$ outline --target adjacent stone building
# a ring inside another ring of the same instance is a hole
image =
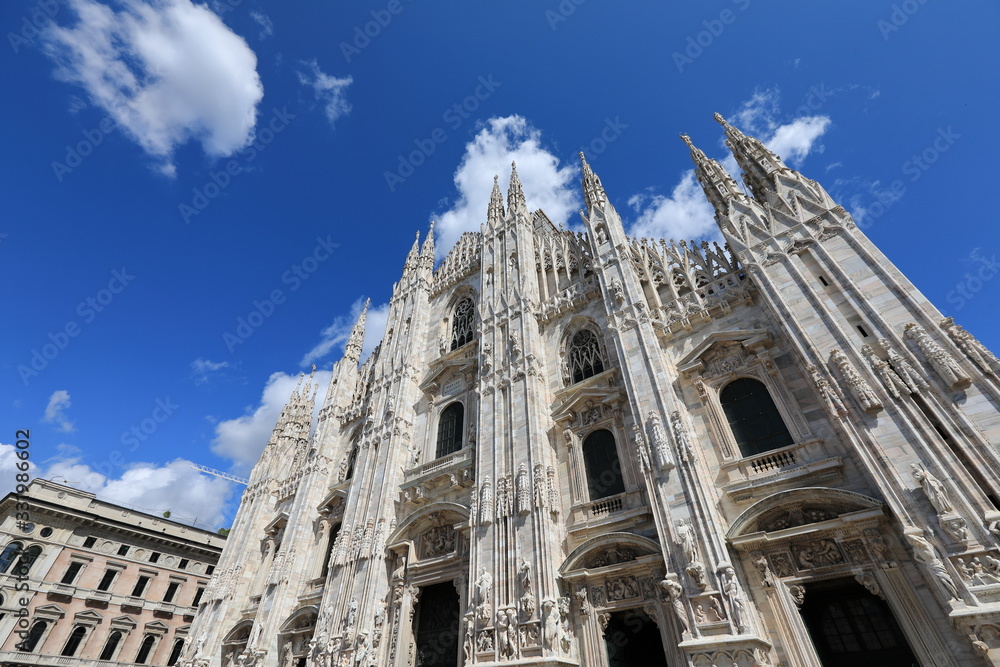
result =
[[[23,495],[8,494],[0,503],[0,663],[5,667],[27,665],[90,666],[98,664],[175,665],[182,653],[200,599],[222,551],[225,538],[214,533],[98,500],[93,494],[37,478]],[[21,599],[29,601],[22,611]]]
[[[466,233],[436,269],[433,232],[412,247],[392,296],[382,342],[359,368],[365,316],[356,324],[313,425],[313,378],[292,394],[251,477],[218,570],[204,596],[183,661],[198,666],[330,667],[499,665],[680,666],[1000,665],[1000,361],[950,318],[946,319],[872,243],[824,188],[718,117],[743,176],[745,189],[684,137],[727,246],[630,238],[598,177],[582,162],[585,233],[563,230],[529,207],[514,168],[505,202],[496,182],[480,233]]]

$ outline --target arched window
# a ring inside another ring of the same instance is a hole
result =
[[[744,457],[754,456],[760,453],[790,445],[793,441],[775,404],[764,384],[760,381],[748,378],[739,378],[728,384],[720,393],[720,400],[734,437]]]
[[[180,638],[175,640],[167,663],[168,667],[173,667],[179,659],[185,640]]]
[[[330,561],[333,555],[333,550],[342,525],[338,523],[331,527],[327,546],[322,567],[321,575],[324,579],[328,574],[330,566]]]
[[[37,621],[31,628],[26,638],[21,646],[22,650],[26,652],[33,652],[47,628],[47,622],[43,621]]]
[[[116,630],[111,632],[100,655],[100,660],[111,661],[114,657],[115,651],[123,636],[121,631]]]
[[[453,312],[452,333],[450,350],[455,350],[463,346],[474,339],[474,322],[475,316],[474,305],[472,299],[466,298],[459,302],[456,306]]]
[[[353,476],[359,450],[358,442],[355,439],[351,444],[351,449],[348,455],[347,467],[347,471],[344,479],[351,479]]]
[[[595,500],[625,492],[624,482],[614,436],[610,431],[602,429],[593,432],[583,441],[582,449],[588,484],[590,499]]]
[[[42,551],[41,547],[37,545],[33,545],[24,551],[21,555],[12,571],[15,576],[26,576]]]
[[[74,657],[86,633],[86,628],[83,626],[76,626],[70,635],[61,653],[61,656],[68,657]]]
[[[144,638],[137,654],[135,661],[138,664],[145,664],[149,657],[155,642],[155,637],[148,633]]]
[[[446,407],[442,412],[439,420],[437,441],[436,458],[442,457],[457,451],[462,448],[462,440],[464,421],[464,405],[459,402],[454,402]]]
[[[569,363],[573,383],[577,383],[604,371],[604,364],[598,337],[594,332],[588,329],[583,329],[575,334],[571,341],[569,352]]]
[[[10,542],[0,555],[0,573],[6,573],[14,559],[22,549],[23,545],[19,542]]]

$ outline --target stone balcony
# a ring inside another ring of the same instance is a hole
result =
[[[812,439],[721,465],[724,478],[723,488],[729,497],[735,501],[745,501],[766,496],[783,487],[800,484],[807,481],[811,484],[841,476],[844,464],[840,457],[826,455],[822,439]]]
[[[570,509],[569,520],[569,531],[576,538],[586,534],[616,530],[626,530],[647,520],[651,520],[651,511],[645,498],[645,494],[638,490],[576,504]]]
[[[401,487],[401,501],[414,505],[420,505],[430,500],[430,496],[440,493],[442,489],[460,490],[472,485],[475,456],[475,448],[467,446],[453,453],[405,471],[404,481]]]

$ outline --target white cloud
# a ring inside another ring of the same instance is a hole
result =
[[[259,39],[264,39],[271,36],[273,33],[273,23],[267,15],[259,11],[250,11],[250,18],[259,25],[261,26],[261,30],[259,34]]]
[[[203,358],[199,358],[191,362],[192,376],[196,385],[202,385],[208,382],[213,374],[230,366],[229,362],[214,362]]]
[[[207,476],[191,468],[191,462],[184,459],[178,459],[162,465],[150,463],[133,463],[123,470],[120,477],[111,478],[79,460],[78,455],[63,457],[64,453],[76,448],[60,444],[60,456],[45,462],[44,469],[31,463],[32,477],[46,479],[92,493],[105,500],[156,515],[171,510],[171,520],[192,524],[197,520],[199,526],[213,529],[220,526],[225,516],[225,506],[234,489],[231,483],[219,478]],[[0,491],[12,490],[18,459],[14,445],[0,444]]]
[[[542,146],[541,133],[520,116],[512,116],[489,119],[471,142],[467,144],[465,154],[453,177],[458,193],[447,210],[432,216],[436,221],[436,249],[439,257],[443,257],[465,231],[478,231],[485,221],[494,175],[500,175],[505,193],[512,160],[517,163],[517,169],[530,210],[541,208],[555,224],[565,223],[572,212],[580,208],[581,200],[577,185],[579,171],[575,165],[560,165],[559,158]]]
[[[79,19],[71,28],[53,24],[44,34],[47,53],[57,62],[56,77],[83,87],[93,105],[103,110],[158,163],[160,170],[169,175],[176,173],[171,156],[177,147],[191,140],[197,140],[210,157],[228,156],[253,141],[258,105],[264,93],[256,68],[256,56],[243,39],[231,31],[207,6],[194,4],[189,0],[160,0],[151,4],[142,0],[121,0],[117,11],[95,0],[67,0]]]
[[[363,297],[352,304],[351,310],[348,314],[337,316],[331,324],[321,331],[321,340],[301,360],[300,365],[305,367],[324,358],[333,350],[343,351],[352,329],[358,318],[364,305]],[[389,303],[369,308],[366,318],[365,334],[362,350],[362,359],[367,357],[384,335],[389,311]]]
[[[247,409],[244,415],[233,419],[224,420],[216,424],[215,435],[211,446],[213,453],[233,461],[238,474],[247,474],[256,462],[268,441],[282,409],[286,403],[299,380],[298,376],[275,372],[269,377],[258,405]],[[314,381],[319,384],[315,412],[321,407],[331,376],[331,371],[317,371]]]
[[[66,433],[70,433],[74,431],[74,424],[69,421],[66,411],[71,405],[71,397],[67,390],[57,390],[51,395],[44,414],[43,422],[54,424],[55,428],[60,431]]]
[[[639,214],[628,230],[630,235],[639,237],[664,238],[682,240],[705,238],[722,241],[722,237],[714,220],[714,210],[706,198],[692,171],[686,171],[669,196],[657,195],[636,195],[628,201]]]
[[[348,76],[340,78],[323,73],[320,69],[316,60],[304,64],[311,70],[307,73],[298,72],[298,77],[301,84],[312,87],[318,101],[324,103],[324,112],[331,126],[334,126],[337,120],[351,111],[351,106],[346,98],[346,89],[353,81],[352,77]]]

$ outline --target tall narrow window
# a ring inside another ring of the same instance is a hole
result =
[[[590,499],[594,500],[619,494],[625,491],[621,468],[615,441],[613,434],[609,430],[602,429],[593,432],[584,440],[582,448],[587,477]]]
[[[111,586],[118,572],[116,569],[107,569],[97,587],[97,591],[107,591]]]
[[[164,602],[172,602],[173,599],[181,583],[175,581],[171,581],[168,585],[164,597]]]
[[[346,474],[344,479],[352,479],[353,477],[359,450],[358,442],[354,440],[351,445],[351,449],[348,455],[347,468]]]
[[[168,667],[173,667],[177,662],[180,656],[184,643],[184,639],[176,639],[174,643],[167,663]]]
[[[593,331],[585,329],[576,333],[572,339],[569,352],[569,362],[573,383],[576,383],[605,371],[598,338]]]
[[[82,569],[83,563],[79,561],[72,561],[60,581],[63,584],[73,584],[81,569]]]
[[[436,458],[442,457],[457,451],[462,448],[462,437],[464,422],[464,406],[459,401],[451,404],[443,410],[439,419]]]
[[[205,589],[204,587],[200,587],[196,589],[196,593],[192,602],[191,606],[196,607],[200,604],[202,597],[204,593]]]
[[[20,552],[23,546],[21,542],[10,542],[0,555],[0,573],[6,573],[14,559]]]
[[[37,621],[32,627],[29,632],[27,637],[21,647],[22,650],[26,652],[33,652],[36,648],[39,641],[47,628],[47,622],[43,621]]]
[[[76,626],[70,635],[60,655],[66,657],[71,657],[75,656],[86,633],[86,628],[83,626]]]
[[[147,634],[144,638],[141,644],[138,652],[136,656],[135,662],[139,664],[145,664],[149,657],[156,639],[153,635]]]
[[[793,440],[765,385],[760,381],[748,378],[739,378],[728,384],[720,393],[720,400],[734,437],[744,457],[754,456],[767,451],[791,445]]]
[[[131,594],[133,597],[138,597],[142,596],[145,591],[146,587],[150,581],[150,576],[141,576],[137,579]]]
[[[463,346],[474,339],[474,317],[475,313],[474,308],[473,301],[467,298],[458,303],[455,308],[453,313],[452,334],[450,350],[455,350]]]
[[[116,649],[122,638],[122,632],[115,630],[110,634],[100,655],[100,660],[108,661],[113,659]]]
[[[330,528],[328,542],[323,561],[321,575],[324,579],[328,574],[330,566],[330,560],[332,557],[336,539],[339,534],[342,525],[338,523]]]
[[[15,576],[26,576],[42,551],[41,547],[37,545],[33,545],[23,552],[12,571]]]

